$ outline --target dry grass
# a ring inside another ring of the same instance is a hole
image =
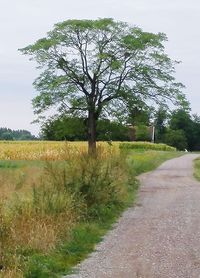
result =
[[[60,161],[64,160],[69,159],[73,156],[78,158],[81,154],[87,153],[87,149],[88,147],[87,142],[71,142],[37,141],[0,141],[0,160],[35,160]],[[109,152],[118,152],[119,148],[132,149],[141,149],[150,150],[150,149],[167,151],[175,151],[175,148],[170,147],[164,144],[153,144],[149,142],[112,142],[111,144],[107,142],[97,142],[97,146],[100,151],[101,155],[105,157],[111,153]]]
[[[0,141],[0,160],[53,160],[55,161],[69,159],[72,155],[78,157],[82,154],[87,152],[87,142],[64,142],[42,141]],[[109,153],[110,148],[109,144],[106,142],[98,142],[98,146],[103,154]],[[113,148],[118,149],[119,142],[113,143]]]
[[[21,270],[16,268],[12,269],[8,269],[0,271],[0,278],[23,278],[24,276]]]
[[[14,169],[9,169],[5,168],[0,170],[0,200],[4,201],[9,198],[12,194],[18,192],[22,193],[30,192],[30,190],[34,184],[38,184],[36,183],[40,180],[43,170],[39,167],[26,165],[25,167],[21,167]]]
[[[66,241],[70,236],[70,232],[79,220],[89,214],[86,210],[90,210],[90,217],[97,216],[98,211],[110,206],[112,202],[122,204],[127,194],[126,186],[121,186],[127,182],[127,179],[125,167],[118,151],[114,148],[105,147],[100,145],[97,156],[93,157],[88,156],[85,152],[74,153],[74,149],[65,148],[65,156],[68,159],[63,162],[44,162],[39,164],[27,162],[1,162],[0,173],[0,190],[1,200],[0,223],[0,268],[2,265],[4,277],[16,277],[22,274],[18,271],[23,268],[23,253],[27,250],[26,252],[39,252],[47,254],[56,248],[64,237]]]
[[[53,249],[54,249],[59,240],[64,234],[66,239],[75,221],[73,214],[69,212],[69,213],[61,214],[54,217],[46,215],[47,216],[35,215],[22,215],[13,220],[11,227],[11,232],[10,234],[12,238],[13,242],[13,246],[20,246],[23,248],[28,248],[44,252],[48,252]]]
[[[0,277],[23,277],[21,273],[22,266],[21,262],[23,259],[20,255],[20,250],[34,250],[38,252],[47,253],[54,249],[63,237],[67,240],[72,229],[78,219],[78,215],[75,209],[75,203],[72,196],[60,192],[50,184],[47,184],[46,179],[47,176],[45,167],[38,167],[34,165],[28,165],[20,167],[20,162],[17,167],[12,169],[8,168],[0,168],[0,193],[1,197],[0,218],[0,270]]]
[[[7,161],[0,161],[0,277],[4,277],[19,278],[23,277],[22,270],[27,268],[27,262],[32,254],[39,253],[47,255],[51,254],[63,240],[67,241],[70,237],[71,232],[74,226],[81,221],[86,220],[103,221],[104,217],[110,218],[115,215],[117,210],[121,210],[129,198],[131,184],[134,180],[134,175],[129,173],[130,169],[126,154],[120,153],[117,142],[112,148],[106,143],[99,144],[97,155],[93,157],[86,155],[87,145],[85,142],[70,143],[54,142],[27,142],[23,143],[19,142],[9,143],[0,143],[0,155],[3,154]],[[152,158],[152,151],[146,155],[134,155],[134,158],[130,164],[142,171],[145,165],[151,164]],[[34,161],[30,162],[26,161],[11,161],[11,159],[20,159],[26,160],[45,159],[45,162]],[[154,155],[156,159],[155,151]]]

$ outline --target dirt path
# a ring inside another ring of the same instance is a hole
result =
[[[146,278],[200,278],[200,184],[192,176],[192,161],[199,155],[189,154],[185,155],[185,156],[167,161],[155,171],[140,176],[141,187],[137,206],[131,208],[126,211],[115,226],[113,230],[109,232],[101,243],[97,247],[95,252],[79,266],[78,274],[67,276],[67,278],[131,278],[137,277]]]

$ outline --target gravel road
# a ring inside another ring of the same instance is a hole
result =
[[[122,216],[112,230],[107,234],[102,242],[97,245],[96,251],[92,253],[88,259],[81,263],[75,271],[77,274],[66,276],[66,278],[154,278],[200,278],[200,184],[193,177],[192,161],[199,155],[191,154],[186,155],[167,161],[154,171],[140,176],[141,185],[137,205],[128,209]]]

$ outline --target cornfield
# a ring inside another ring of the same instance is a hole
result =
[[[69,158],[73,156],[79,155],[87,152],[87,142],[69,142],[47,141],[0,141],[0,160],[49,160],[53,161],[64,160]],[[119,142],[112,143],[112,146],[106,142],[98,142],[96,147],[102,151],[100,152],[105,155],[111,151],[117,151],[119,148]]]
[[[53,161],[60,160],[64,160],[77,155],[87,152],[87,142],[66,142],[44,141],[0,141],[0,160],[49,160]],[[118,152],[119,148],[132,149],[147,149],[161,150],[165,151],[166,150],[171,151],[176,149],[163,144],[152,144],[148,142],[121,143],[119,142],[110,143],[106,142],[97,142],[97,148],[101,150],[101,153],[106,156],[107,153],[114,152]]]

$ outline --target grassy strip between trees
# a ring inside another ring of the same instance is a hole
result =
[[[177,156],[181,153],[174,152],[129,150],[129,153],[110,152],[103,156],[100,153],[94,158],[82,154],[77,161],[77,157],[61,163],[40,163],[37,169],[34,164],[13,161],[7,162],[1,162],[0,177],[2,182],[1,189],[5,196],[1,199],[0,222],[0,257],[1,277],[20,277],[33,278],[60,277],[69,273],[72,267],[85,258],[89,253],[93,251],[95,246],[120,215],[125,208],[132,204],[135,198],[139,182],[134,178],[139,174],[153,169],[166,160]],[[4,176],[7,177],[5,187],[8,188],[15,181],[14,191],[4,192]],[[30,170],[41,174],[31,183],[29,179]],[[15,178],[8,183],[8,179],[11,175]]]

